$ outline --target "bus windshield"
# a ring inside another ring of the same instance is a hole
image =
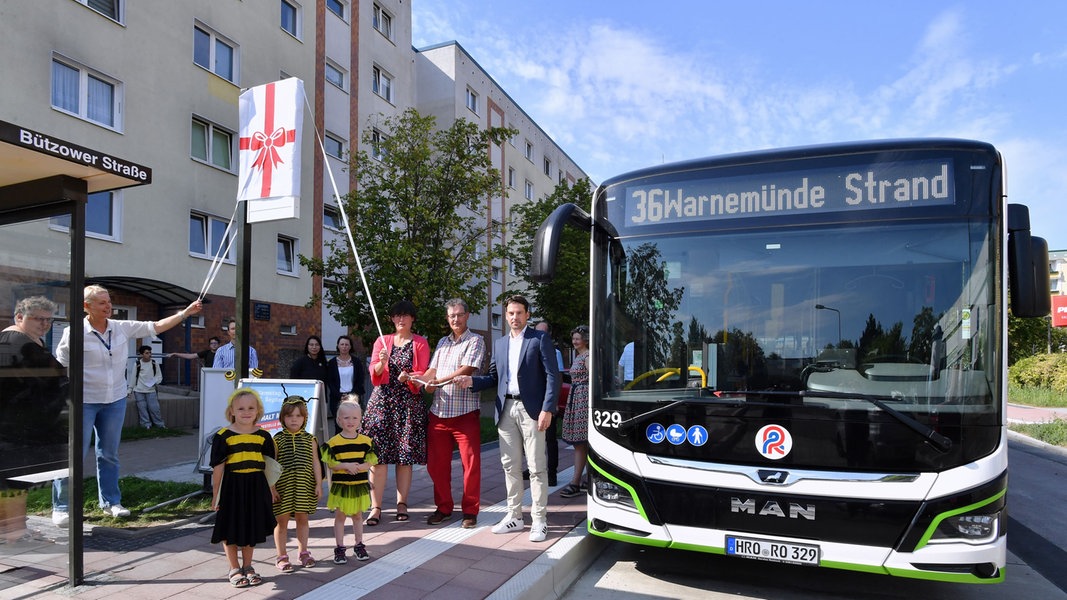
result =
[[[936,220],[910,223],[829,225],[737,231],[667,234],[622,240],[623,253],[610,265],[599,338],[605,344],[600,364],[614,375],[601,378],[605,401],[656,402],[686,395],[824,406],[835,409],[868,409],[861,396],[875,397],[911,414],[950,410],[995,414],[1000,409],[994,399],[995,371],[988,362],[995,358],[994,273],[983,266],[992,263],[990,222]]]

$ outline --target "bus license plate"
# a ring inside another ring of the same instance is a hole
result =
[[[761,539],[743,538],[731,536],[726,537],[726,554],[731,556],[786,563],[806,565],[819,565],[819,546],[778,542]]]

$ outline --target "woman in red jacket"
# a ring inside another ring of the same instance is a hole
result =
[[[412,302],[405,300],[396,304],[389,313],[395,328],[395,334],[382,336],[374,342],[369,369],[371,383],[375,386],[367,405],[362,431],[373,440],[379,463],[371,468],[371,490],[372,504],[364,525],[375,526],[380,522],[383,497],[388,476],[388,465],[395,465],[397,495],[395,520],[407,521],[409,517],[406,502],[412,479],[412,464],[426,465],[426,438],[428,422],[428,412],[422,397],[421,385],[416,381],[428,368],[430,353],[428,341],[412,331],[417,311]]]

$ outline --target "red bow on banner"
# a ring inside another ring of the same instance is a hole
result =
[[[262,132],[255,132],[248,149],[259,152],[252,166],[254,168],[259,168],[268,171],[282,161],[276,149],[284,145],[295,141],[295,130],[289,130],[279,127],[269,137]],[[271,162],[270,166],[265,165],[268,158]]]

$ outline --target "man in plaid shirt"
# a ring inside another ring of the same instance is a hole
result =
[[[427,519],[428,525],[438,525],[451,518],[454,507],[451,484],[451,466],[453,447],[458,445],[463,471],[463,490],[461,503],[463,528],[475,528],[480,507],[480,394],[451,383],[456,376],[477,374],[481,367],[486,353],[483,337],[472,332],[467,327],[469,312],[467,304],[462,299],[451,299],[446,304],[448,323],[453,332],[439,341],[424,378],[427,382],[426,389],[435,393],[430,410],[427,444],[427,471],[433,481],[436,509]]]

